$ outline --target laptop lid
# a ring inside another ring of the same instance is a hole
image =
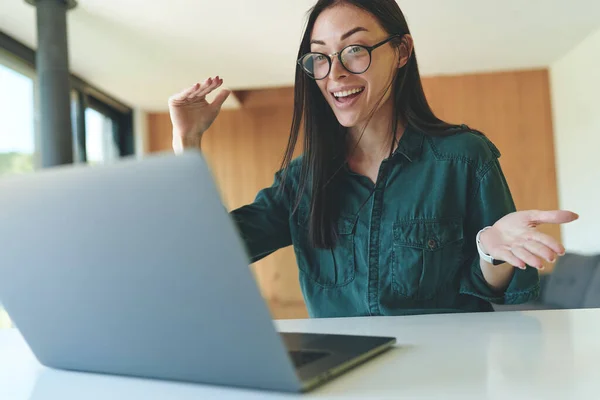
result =
[[[0,179],[0,242],[3,248],[0,266],[0,299],[40,362],[47,366],[65,369],[298,392],[301,386],[284,346],[248,267],[248,259],[234,226],[222,203],[207,166],[198,152],[192,151],[176,156],[168,152],[141,160],[128,159],[112,165],[98,167],[76,166],[59,167],[29,175]]]

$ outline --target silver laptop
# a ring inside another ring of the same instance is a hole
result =
[[[278,333],[248,265],[249,260],[233,223],[223,205],[209,169],[199,152],[191,151],[181,155],[159,154],[141,160],[127,159],[109,166],[63,166],[27,175],[0,179],[0,300],[39,361],[46,366],[61,369],[291,392],[307,391],[392,347],[395,338],[291,333]]]

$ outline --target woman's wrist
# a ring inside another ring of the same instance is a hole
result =
[[[173,144],[172,142],[173,149],[176,153],[180,153],[187,149],[201,149],[201,140],[202,134],[179,134],[174,131],[173,134]]]

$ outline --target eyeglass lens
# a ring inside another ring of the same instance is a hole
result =
[[[366,48],[357,45],[355,46],[350,46],[344,49],[341,54],[341,60],[344,67],[349,71],[357,74],[365,72],[370,64],[370,53]],[[322,79],[326,77],[330,70],[331,66],[331,59],[327,56],[317,53],[309,53],[302,59],[302,66],[308,73],[316,79]]]

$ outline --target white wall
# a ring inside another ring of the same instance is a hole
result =
[[[561,208],[576,212],[581,216],[578,221],[563,226],[563,242],[567,250],[583,253],[600,252],[600,29],[551,66],[550,73],[557,169],[559,204]]]

